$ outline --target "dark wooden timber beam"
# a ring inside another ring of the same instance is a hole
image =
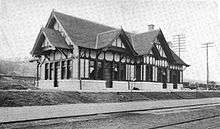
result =
[[[125,57],[127,57],[125,55],[121,55],[120,58],[119,62],[121,62],[121,60]]]
[[[45,61],[46,59],[46,56],[43,61],[40,63],[40,68]]]
[[[96,53],[96,57],[98,60],[98,57],[101,53],[103,51],[97,51]]]
[[[44,55],[46,59],[47,58],[50,62],[50,57],[49,59],[48,55]]]
[[[62,49],[57,48],[57,50],[67,58],[67,54],[63,51],[62,50]]]

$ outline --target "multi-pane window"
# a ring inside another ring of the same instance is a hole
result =
[[[87,59],[80,59],[80,77],[83,78],[89,78],[89,60]]]
[[[80,78],[85,79],[93,79],[102,80],[103,78],[103,66],[102,62],[98,61],[98,62],[92,60],[84,59],[80,59]]]
[[[125,47],[120,38],[116,39],[112,44],[112,46],[120,47],[121,48],[125,48]]]
[[[71,79],[72,77],[73,71],[72,60],[68,60],[64,61],[64,60],[60,62],[57,62],[45,63],[45,80],[49,80],[47,79],[51,80],[64,79]]]
[[[136,80],[136,74],[135,65],[126,64],[126,80]]]

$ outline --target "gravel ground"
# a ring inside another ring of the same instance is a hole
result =
[[[10,124],[0,125],[0,128],[12,128],[33,129],[31,128],[38,129],[71,129],[75,128],[80,129],[124,129],[163,129],[220,129],[220,106],[210,106],[198,107],[183,109],[178,109],[150,111],[136,112],[129,113],[103,114],[92,116],[78,117],[68,118],[49,120],[29,122],[18,123]],[[200,119],[202,118],[208,118],[206,119]],[[186,122],[190,120],[192,122]],[[170,124],[174,124],[171,127]],[[212,117],[217,116],[219,117]]]

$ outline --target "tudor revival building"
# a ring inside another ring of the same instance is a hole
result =
[[[37,70],[37,75],[39,79],[36,84],[41,88],[50,89],[73,90],[80,90],[101,91],[105,90],[116,91],[124,91],[134,89],[145,90],[162,90],[181,89],[183,80],[183,71],[188,65],[181,60],[169,47],[165,39],[161,29],[155,30],[153,25],[149,25],[149,30],[148,32],[136,34],[127,32],[122,29],[117,29],[96,23],[57,12],[52,11],[46,26],[40,30],[34,46],[31,52],[32,56],[38,61]]]

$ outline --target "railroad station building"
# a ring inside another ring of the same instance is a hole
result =
[[[154,25],[148,25],[148,31],[144,33],[132,33],[128,32],[122,28],[118,29],[83,19],[64,14],[56,11],[52,11],[47,23],[45,27],[41,28],[31,52],[32,56],[37,62],[37,86],[43,89],[57,89],[71,91],[76,91],[80,90],[89,91],[128,91],[133,90],[144,91],[181,90],[183,79],[183,70],[189,66],[174,53],[170,48],[163,34],[161,29],[154,29]]]

